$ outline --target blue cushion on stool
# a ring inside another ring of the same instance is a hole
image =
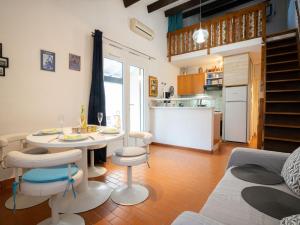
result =
[[[22,180],[27,182],[34,183],[48,183],[52,182],[68,180],[68,165],[64,165],[62,166],[53,167],[45,168],[40,168],[32,169],[24,173],[23,177],[22,175]],[[79,169],[76,165],[72,165],[71,168],[71,175],[73,176],[77,173]]]

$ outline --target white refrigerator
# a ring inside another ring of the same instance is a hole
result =
[[[248,95],[248,86],[237,86],[235,87],[225,87],[225,98],[224,133],[224,139],[228,141],[239,142],[247,143],[247,117]]]

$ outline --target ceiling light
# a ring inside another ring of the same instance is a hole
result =
[[[200,11],[199,18],[200,24],[200,28],[193,33],[193,38],[194,42],[195,42],[199,44],[204,43],[208,38],[209,34],[207,30],[201,28],[201,0],[200,1]]]

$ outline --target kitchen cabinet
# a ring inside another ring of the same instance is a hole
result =
[[[244,85],[248,85],[249,81],[250,65],[250,58],[248,53],[244,54],[237,55],[224,57],[224,86],[233,86]]]
[[[205,74],[203,73],[199,73],[201,74],[197,74],[181,75],[177,76],[177,86],[178,86],[177,90],[177,94],[180,95],[192,95],[204,93]]]

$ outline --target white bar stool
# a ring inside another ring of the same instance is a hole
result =
[[[29,196],[52,196],[50,200],[51,213],[51,217],[37,224],[39,225],[85,225],[84,219],[80,216],[75,214],[66,214],[60,215],[56,206],[56,200],[59,193],[65,193],[68,191],[73,191],[74,198],[76,197],[76,193],[74,189],[82,181],[83,175],[83,171],[74,164],[75,162],[79,162],[82,156],[82,152],[78,149],[68,151],[50,154],[44,154],[43,156],[26,154],[16,151],[9,152],[5,160],[5,164],[10,167],[14,167],[15,177],[15,181],[13,185],[13,193],[15,194],[19,186],[22,193]],[[19,179],[18,168],[35,168],[25,172],[21,180]]]
[[[94,158],[95,150],[100,149],[106,147],[106,146],[104,143],[103,145],[99,145],[88,147],[88,149],[90,152],[90,167],[88,169],[88,177],[91,178],[98,177],[104,175],[107,171],[107,169],[103,167],[99,166],[95,166],[94,163]]]
[[[27,134],[28,133],[15,133],[17,134],[12,134],[0,136],[0,161],[2,161],[5,157],[5,152],[4,148],[8,146],[11,143],[15,142],[19,142],[19,148],[23,153],[30,154],[44,154],[48,153],[48,149],[39,147],[26,147],[26,143],[25,141]],[[17,209],[24,209],[32,207],[40,204],[44,202],[49,199],[49,196],[37,197],[30,197],[22,194],[18,192],[15,200],[17,204],[16,210]],[[12,210],[14,207],[14,203],[13,196],[10,196],[5,203],[5,207]],[[1,162],[2,169],[7,169],[3,166],[3,162],[2,164]]]
[[[129,137],[135,138],[135,145],[137,145],[137,140],[141,138],[146,146],[142,147],[135,146],[133,147],[125,147],[122,149],[116,151],[112,157],[112,162],[120,166],[127,166],[127,184],[117,188],[112,192],[111,199],[116,203],[122,205],[133,205],[138,204],[146,200],[149,196],[149,192],[147,188],[139,184],[133,184],[132,179],[132,167],[145,163],[149,165],[148,161],[149,149],[149,145],[152,139],[152,134],[145,132],[130,132]]]

